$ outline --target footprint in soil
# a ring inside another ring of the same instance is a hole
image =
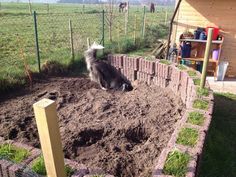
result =
[[[139,123],[138,125],[133,127],[134,126],[127,128],[129,129],[125,130],[125,136],[130,143],[138,144],[144,142],[142,141],[147,141],[150,136],[150,134],[146,129],[143,124]]]
[[[93,112],[104,112],[109,109],[111,109],[109,108],[113,105],[106,101],[97,101],[99,102],[95,102],[93,108]]]
[[[52,100],[56,100],[58,96],[59,95],[57,91],[53,91],[49,93],[47,97],[47,98]]]

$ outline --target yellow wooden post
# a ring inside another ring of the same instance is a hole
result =
[[[42,150],[46,168],[47,174],[48,177],[65,177],[64,158],[62,147],[61,139],[60,135],[59,130],[58,120],[56,112],[56,105],[55,101],[54,101],[44,98],[33,105],[39,136]]]
[[[211,49],[212,39],[213,32],[213,28],[209,28],[208,31],[207,40],[205,52],[204,57],[204,59],[202,71],[200,84],[200,88],[204,88],[205,86],[207,72],[207,68],[209,60],[210,53]]]

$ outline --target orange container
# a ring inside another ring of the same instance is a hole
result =
[[[209,28],[213,28],[213,38],[211,39],[216,40],[217,40],[218,34],[219,36],[219,30],[221,30],[217,27],[214,27],[210,26],[206,28],[206,34],[208,34],[208,30]]]

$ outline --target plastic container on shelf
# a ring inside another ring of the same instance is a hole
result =
[[[218,60],[219,54],[219,49],[214,49],[212,53],[212,59],[214,60]]]
[[[220,62],[218,66],[217,73],[217,81],[223,81],[229,64],[229,62]]]
[[[215,40],[217,40],[218,34],[219,36],[219,31],[220,31],[219,27],[208,26],[207,28],[206,26],[206,36],[208,34],[208,30],[209,28],[213,28],[213,35],[212,39]]]

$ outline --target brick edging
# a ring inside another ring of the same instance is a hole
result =
[[[193,79],[198,77],[201,75],[198,71],[196,77],[190,77],[186,71],[182,71],[177,68],[175,64],[168,65],[161,63],[160,60],[146,60],[142,57],[129,57],[125,55],[108,55],[108,62],[119,70],[126,77],[131,81],[138,80],[146,83],[150,85],[154,84],[163,88],[167,88],[171,89],[174,93],[179,95],[181,99],[186,106],[186,111],[180,120],[177,122],[176,127],[166,147],[162,151],[158,159],[157,163],[153,172],[153,177],[171,177],[173,176],[163,174],[163,170],[166,159],[169,152],[175,149],[177,149],[182,152],[188,153],[191,157],[190,161],[188,164],[186,177],[192,177],[196,176],[198,162],[201,157],[204,144],[206,136],[212,117],[213,108],[214,102],[213,92],[211,90],[208,97],[201,97],[201,99],[207,100],[209,104],[209,108],[205,111],[196,109],[192,107],[193,103],[195,99],[199,98],[196,91],[196,87],[194,84]],[[182,127],[192,127],[198,131],[198,142],[194,147],[190,147],[176,144],[176,140],[179,132]],[[197,110],[204,113],[205,117],[205,123],[201,126],[197,126],[187,123],[187,119],[188,113],[193,110]],[[207,82],[206,86],[209,90],[209,85]],[[186,67],[188,71],[190,69]]]
[[[43,175],[41,175],[35,174],[31,169],[31,167],[34,161],[35,160],[42,154],[40,149],[21,143],[11,140],[6,140],[5,141],[3,137],[0,137],[0,145],[5,144],[11,144],[17,147],[27,149],[30,153],[30,155],[24,160],[21,163],[17,164],[5,159],[0,159],[0,177],[31,177],[35,176],[39,177]],[[104,175],[104,177],[114,177],[114,176],[103,173],[105,172],[101,169],[96,169],[90,168],[85,165],[69,159],[64,159],[65,165],[67,165],[71,167],[75,172],[74,173],[71,177],[83,177],[91,175]]]

